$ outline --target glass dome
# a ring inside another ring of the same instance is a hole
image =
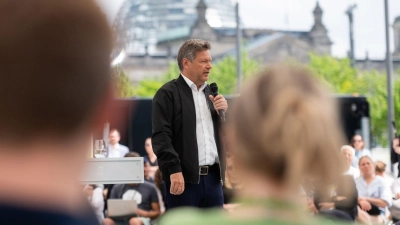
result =
[[[173,29],[180,30],[188,30],[194,25],[197,19],[197,6],[200,0],[126,0],[121,7],[116,18],[114,28],[117,34],[117,41],[116,52],[120,52],[123,48],[127,54],[133,54],[141,55],[146,53],[153,54],[157,54],[156,48],[158,37],[164,33]],[[233,28],[236,26],[235,17],[235,9],[230,0],[203,0],[207,7],[206,16],[207,21],[210,26],[216,28]]]

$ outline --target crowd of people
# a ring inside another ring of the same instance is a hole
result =
[[[373,156],[369,150],[365,149],[362,137],[356,133],[353,137],[350,145],[343,145],[339,151],[342,160],[343,172],[337,183],[327,187],[318,186],[319,180],[310,181],[305,179],[301,184],[302,188],[298,195],[306,200],[306,207],[309,213],[329,220],[363,224],[383,224],[389,221],[396,222],[400,221],[400,184],[400,179],[395,179],[386,172],[386,164],[381,161],[373,161]],[[86,185],[85,191],[100,223],[106,225],[120,224],[145,225],[155,224],[168,207],[166,203],[166,189],[157,165],[157,158],[152,150],[151,138],[146,138],[144,146],[147,155],[144,156],[144,184],[102,185]],[[237,172],[234,165],[234,159],[233,155],[228,155],[223,188],[224,204],[222,209],[233,215],[244,203],[236,200],[235,193],[240,192],[244,185],[242,177]],[[137,201],[139,210],[138,215],[128,215],[124,217],[114,218],[107,216],[107,199],[133,199]],[[141,157],[137,152],[127,152],[124,157]],[[363,155],[359,154],[358,164],[353,164],[358,152],[370,152]],[[110,140],[115,137],[115,133],[119,134],[118,130],[114,129],[110,133]],[[299,210],[302,205],[298,204]]]

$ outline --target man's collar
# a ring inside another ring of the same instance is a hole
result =
[[[117,143],[114,145],[110,144],[110,147],[113,147],[115,150],[119,145],[119,143]]]
[[[195,83],[191,81],[191,80],[181,73],[181,75],[184,79],[185,81],[191,89],[193,89],[197,90],[197,88],[196,84],[193,84]],[[199,89],[198,91],[203,91],[207,85],[206,81]]]

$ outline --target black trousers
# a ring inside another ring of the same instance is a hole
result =
[[[203,208],[218,207],[223,207],[223,197],[222,186],[219,172],[219,168],[218,164],[214,164],[209,170],[207,175],[200,175],[200,183],[198,184],[185,183],[185,187],[184,192],[180,195],[171,195],[170,190],[171,182],[165,182],[166,194],[167,210],[178,207],[187,206]]]

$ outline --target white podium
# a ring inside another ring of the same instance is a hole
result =
[[[87,184],[113,184],[144,183],[144,178],[143,157],[128,157],[124,158],[90,158],[86,160],[86,166],[81,182]]]

